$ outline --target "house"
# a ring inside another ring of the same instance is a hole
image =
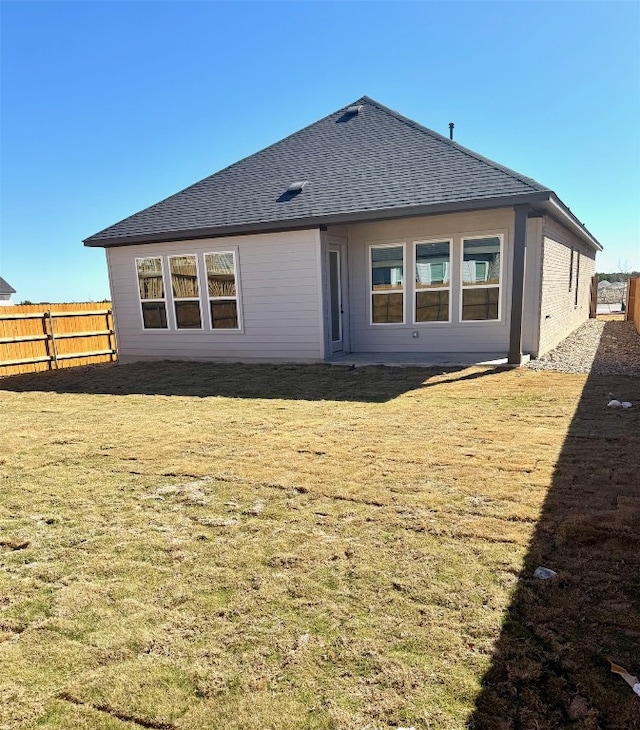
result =
[[[16,290],[12,287],[0,276],[0,306],[7,305],[11,305],[11,298],[12,294],[14,294]]]
[[[622,281],[611,282],[604,280],[598,283],[597,298],[597,313],[601,314],[608,313],[624,312],[626,309],[628,281]]]
[[[507,357],[511,363],[520,363],[524,355],[539,356],[557,344],[589,316],[590,282],[600,244],[551,189],[488,159],[368,98],[364,97],[271,146],[84,240],[86,246],[105,247],[121,362],[144,359],[206,359],[222,361],[324,361],[346,353],[387,353],[418,356],[430,353],[472,353],[480,358]]]

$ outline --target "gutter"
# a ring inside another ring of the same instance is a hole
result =
[[[603,247],[597,240],[570,210],[554,193],[551,193],[548,200],[548,207],[552,209],[550,212],[560,218],[577,235],[584,240],[597,251],[602,251]]]

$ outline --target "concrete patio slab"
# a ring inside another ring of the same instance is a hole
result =
[[[394,353],[356,352],[354,353],[336,353],[328,362],[334,365],[353,366],[358,367],[380,365],[399,367],[465,367],[478,366],[501,367],[509,368],[519,366],[509,365],[506,353],[467,353],[463,352],[449,353]],[[522,364],[529,360],[528,356],[524,356]]]

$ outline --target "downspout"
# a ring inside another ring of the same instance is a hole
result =
[[[527,223],[529,207],[528,205],[515,205],[514,210],[515,215],[513,264],[512,273],[512,289],[510,337],[508,364],[522,365],[522,320],[523,310]]]

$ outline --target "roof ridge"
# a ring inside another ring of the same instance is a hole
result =
[[[494,161],[448,138],[410,118],[403,115],[372,98],[365,95],[357,101],[363,101],[373,105],[409,126],[430,136],[458,151],[484,163],[489,165],[497,170],[505,173],[518,181],[529,185],[538,191],[550,191],[551,189],[532,178],[523,175],[512,169]]]
[[[346,105],[309,124],[262,148],[246,156],[210,175],[204,178],[199,182],[215,176],[235,166],[256,155],[260,154],[285,141],[321,123],[347,108],[350,105]]]
[[[5,294],[9,294],[16,293],[16,290],[0,275],[0,291]]]
[[[116,225],[118,225],[158,205],[176,197],[184,193],[192,188],[205,182],[239,165],[249,159],[266,151],[307,130],[336,115],[348,107],[350,105],[345,105],[317,120],[268,145],[253,152],[221,169],[216,171],[177,191],[124,218],[116,223],[108,226],[84,240],[89,240],[100,237],[100,234]]]

